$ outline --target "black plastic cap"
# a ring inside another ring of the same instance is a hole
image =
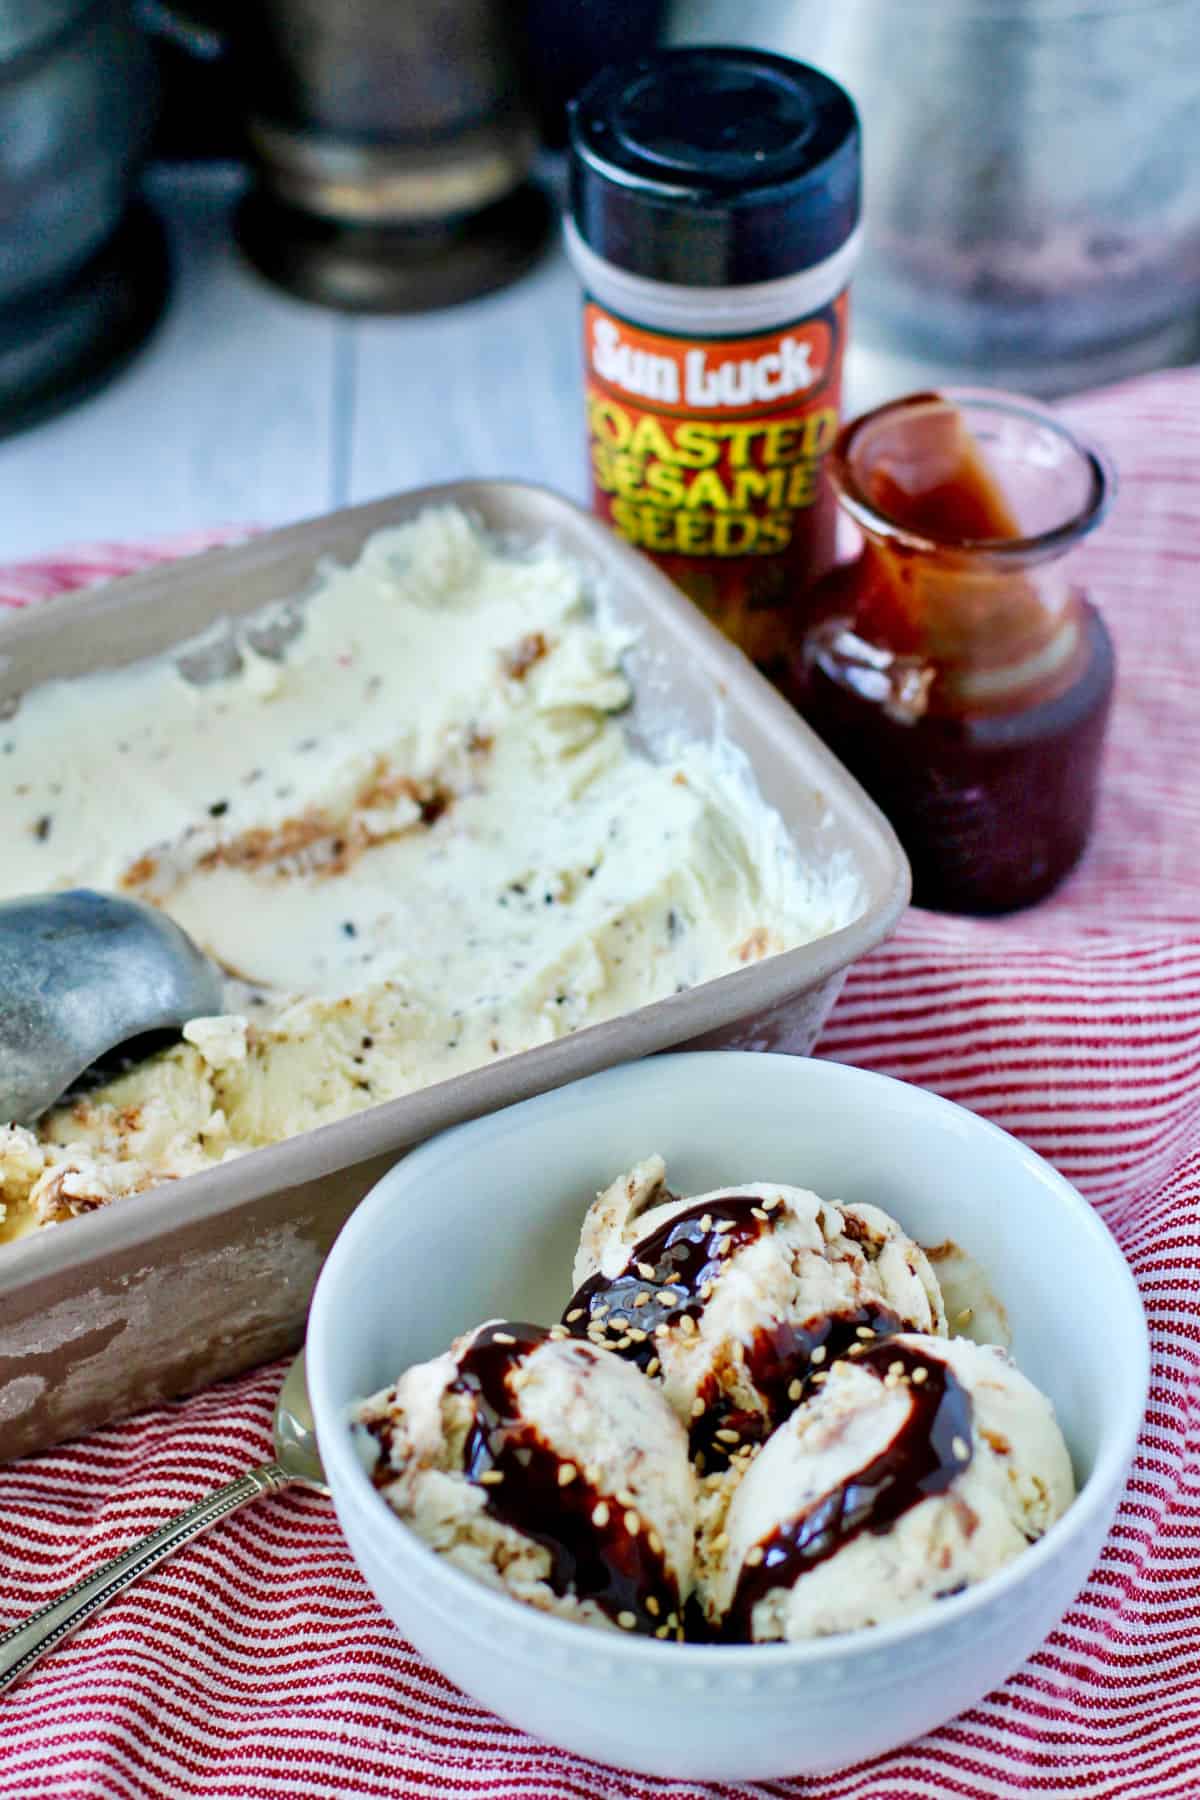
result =
[[[570,105],[570,205],[576,228],[589,247],[625,271],[690,287],[746,284],[780,278],[814,266],[836,252],[853,233],[860,213],[860,129],[854,102],[835,81],[808,65],[750,48],[703,46],[662,51],[603,71]]]

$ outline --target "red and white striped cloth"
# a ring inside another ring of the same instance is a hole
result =
[[[1099,1567],[1064,1622],[1027,1666],[976,1709],[916,1745],[830,1778],[715,1787],[619,1774],[531,1741],[470,1702],[421,1661],[387,1624],[354,1568],[326,1502],[286,1494],[224,1524],[126,1594],[0,1703],[0,1795],[230,1800],[253,1796],[521,1800],[1025,1800],[1163,1800],[1200,1794],[1200,372],[1170,372],[1070,404],[1069,417],[1107,442],[1122,474],[1117,512],[1082,559],[1119,644],[1120,682],[1098,831],[1083,868],[1049,904],[1010,919],[983,923],[910,912],[894,939],[853,971],[819,1051],[937,1089],[1024,1137],[1085,1191],[1116,1233],[1141,1283],[1154,1343],[1150,1410],[1131,1487]],[[129,1542],[266,1452],[279,1368],[267,1368],[0,1473],[0,1621],[17,1620]],[[107,546],[47,565],[0,572],[0,593],[20,602],[147,561],[156,552]]]

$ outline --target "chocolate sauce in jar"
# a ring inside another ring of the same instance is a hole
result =
[[[787,1588],[867,1531],[881,1535],[921,1500],[946,1492],[971,1461],[973,1407],[969,1394],[945,1362],[903,1343],[883,1341],[855,1355],[854,1362],[883,1381],[893,1372],[908,1385],[910,1411],[892,1440],[879,1454],[798,1516],[777,1527],[761,1542],[762,1560],[743,1564],[721,1634],[730,1641],[750,1641],[753,1607],[776,1587]]]
[[[528,1354],[549,1339],[545,1328],[527,1323],[504,1323],[483,1328],[459,1360],[457,1375],[449,1390],[472,1400],[476,1412],[464,1446],[463,1465],[466,1477],[480,1485],[488,1514],[544,1547],[550,1558],[549,1584],[554,1594],[592,1600],[620,1626],[646,1634],[662,1632],[669,1615],[680,1612],[679,1586],[661,1550],[652,1547],[650,1526],[639,1518],[636,1532],[626,1522],[637,1513],[598,1491],[579,1467],[564,1485],[563,1473],[568,1463],[522,1415],[519,1392],[512,1381]],[[581,1346],[562,1346],[579,1356]]]
[[[861,553],[817,584],[806,597],[806,635],[787,684],[790,698],[886,813],[910,858],[916,905],[966,913],[1003,913],[1035,902],[1054,890],[1081,858],[1092,828],[1105,730],[1114,689],[1115,651],[1102,617],[1070,576],[1062,557],[1104,517],[1112,481],[1097,451],[1075,439],[1057,417],[1011,395],[979,392],[914,394],[885,404],[845,427],[829,461],[843,508],[864,534]]]

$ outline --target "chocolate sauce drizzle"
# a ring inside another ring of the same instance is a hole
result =
[[[679,1328],[685,1315],[698,1322],[705,1307],[704,1285],[719,1278],[729,1255],[765,1234],[786,1214],[781,1206],[768,1210],[756,1196],[732,1196],[699,1204],[680,1213],[636,1244],[624,1269],[612,1279],[598,1272],[579,1287],[564,1313],[564,1323],[575,1336],[588,1336],[647,1372],[657,1354],[656,1327]],[[800,1404],[818,1367],[827,1367],[853,1344],[905,1329],[905,1322],[884,1306],[870,1304],[796,1324],[783,1320],[759,1329],[745,1352],[746,1374],[761,1397],[762,1409],[739,1408],[711,1374],[697,1392],[705,1410],[689,1424],[689,1450],[706,1474],[725,1468],[740,1445],[760,1443]]]
[[[895,1313],[880,1304],[867,1303],[859,1307],[815,1317],[801,1324],[783,1320],[758,1328],[744,1353],[746,1372],[762,1401],[761,1410],[751,1411],[737,1407],[730,1396],[722,1392],[712,1375],[700,1385],[700,1397],[706,1402],[705,1411],[693,1421],[689,1435],[690,1451],[702,1454],[705,1473],[724,1468],[740,1445],[762,1443],[812,1391],[813,1379],[851,1349],[909,1328]],[[737,1444],[716,1435],[721,1432],[737,1431]]]
[[[791,1586],[806,1573],[834,1555],[864,1532],[883,1534],[906,1512],[928,1496],[945,1493],[971,1460],[973,1410],[969,1394],[945,1362],[902,1343],[886,1342],[867,1345],[853,1360],[882,1381],[893,1375],[907,1384],[910,1412],[893,1439],[878,1455],[801,1514],[774,1529],[758,1546],[764,1552],[760,1562],[743,1564],[721,1634],[729,1641],[749,1641],[754,1607],[772,1589]],[[924,1371],[918,1383],[912,1379],[915,1372]]]
[[[464,1446],[463,1473],[482,1488],[487,1513],[544,1547],[550,1556],[549,1586],[558,1595],[592,1600],[617,1623],[646,1635],[664,1631],[669,1617],[680,1612],[679,1584],[666,1564],[664,1550],[651,1547],[651,1525],[589,1483],[581,1467],[565,1486],[560,1479],[567,1462],[522,1415],[519,1394],[510,1380],[529,1353],[549,1338],[545,1328],[527,1323],[506,1323],[482,1328],[461,1358],[449,1391],[470,1397],[476,1412]],[[500,1475],[500,1481],[482,1481],[487,1475]]]
[[[636,1244],[624,1269],[612,1279],[599,1272],[581,1285],[567,1306],[562,1321],[575,1336],[587,1336],[591,1325],[601,1328],[604,1345],[645,1371],[657,1353],[653,1339],[657,1326],[678,1327],[686,1316],[698,1322],[705,1303],[702,1293],[706,1282],[718,1278],[726,1258],[770,1230],[772,1216],[754,1196],[735,1196],[696,1205],[676,1215]],[[638,1265],[652,1270],[652,1276],[643,1275]]]

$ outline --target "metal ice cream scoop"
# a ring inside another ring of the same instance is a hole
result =
[[[34,1123],[96,1060],[145,1032],[180,1027],[191,1018],[221,1012],[222,984],[219,972],[175,923],[151,906],[84,889],[0,902],[0,1122]]]

